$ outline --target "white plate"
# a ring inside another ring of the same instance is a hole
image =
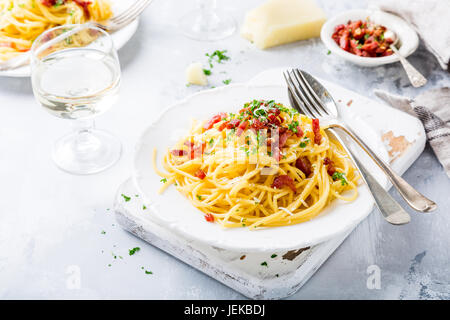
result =
[[[122,29],[112,34],[114,45],[117,50],[124,46],[130,39],[133,35],[137,29],[138,25],[138,19],[137,19]],[[11,70],[4,71],[0,71],[0,76],[9,77],[30,77],[30,69],[29,64],[25,66],[21,67]],[[112,4],[112,9],[115,15],[117,15],[128,8],[133,2],[129,0],[111,0]]]
[[[323,211],[321,215],[308,222],[291,226],[271,228],[250,231],[246,228],[222,229],[217,223],[209,223],[204,220],[204,214],[193,206],[189,201],[172,186],[159,196],[158,191],[161,186],[160,178],[152,169],[152,154],[155,147],[158,151],[158,164],[160,164],[162,155],[177,141],[185,135],[190,126],[190,118],[207,119],[221,111],[237,112],[245,102],[255,99],[273,99],[289,106],[286,87],[270,85],[266,86],[246,84],[236,84],[197,93],[175,104],[163,111],[156,121],[143,133],[136,147],[134,162],[133,179],[149,210],[147,218],[189,239],[200,241],[210,245],[235,251],[272,251],[306,247],[332,238],[348,230],[365,217],[372,209],[373,201],[366,187],[360,185],[358,199],[350,203],[335,201]],[[367,143],[386,160],[387,156],[384,147],[375,132],[357,116],[351,116],[360,124],[354,128],[358,133],[362,133]],[[386,186],[386,179],[377,177]]]
[[[350,20],[365,20],[368,16],[371,21],[384,26],[394,31],[399,38],[401,45],[399,51],[405,58],[413,53],[417,48],[419,44],[419,39],[417,34],[407,22],[400,18],[394,15],[377,10],[368,10],[358,9],[343,12],[331,18],[322,26],[321,33],[321,39],[325,45],[330,51],[346,60],[361,66],[373,67],[398,61],[399,59],[395,54],[385,57],[371,58],[373,57],[361,57],[348,52],[339,47],[332,38],[335,27],[340,24],[345,24]]]

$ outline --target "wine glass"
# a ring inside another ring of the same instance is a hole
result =
[[[52,155],[54,161],[60,169],[73,174],[90,174],[99,172],[111,166],[120,158],[122,149],[120,141],[114,136],[104,131],[95,129],[93,118],[109,109],[117,101],[120,82],[121,72],[117,54],[110,36],[102,30],[90,24],[81,25],[66,25],[50,29],[43,33],[35,40],[31,49],[31,56],[32,86],[35,97],[44,109],[53,115],[71,121],[75,128],[74,132],[60,138],[54,145]]]
[[[197,40],[210,41],[223,39],[233,34],[236,29],[236,25],[234,19],[225,13],[217,9],[217,4],[216,0],[196,0],[197,4],[197,9],[189,13],[182,17],[179,23],[179,26],[182,32],[188,37]]]

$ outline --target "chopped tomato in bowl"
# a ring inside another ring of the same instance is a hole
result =
[[[336,57],[364,67],[374,67],[399,61],[399,56],[391,51],[390,46],[394,37],[398,38],[397,49],[402,56],[406,57],[413,53],[417,48],[419,44],[419,39],[417,33],[406,21],[399,17],[383,11],[364,9],[354,9],[339,13],[333,17],[329,18],[322,27],[320,36],[323,43],[328,50],[324,50],[325,59],[335,59]]]
[[[339,47],[348,52],[363,57],[382,57],[392,55],[393,52],[390,46],[394,41],[393,39],[385,37],[386,27],[372,22],[367,18],[365,21],[359,20],[353,21],[349,20],[346,24],[340,24],[334,27],[334,32],[331,37]]]

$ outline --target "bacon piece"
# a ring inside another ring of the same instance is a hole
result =
[[[227,117],[227,114],[225,113],[220,113],[216,115],[215,115],[209,120],[208,121],[203,127],[204,130],[208,130],[212,128],[214,124],[218,123],[218,122]]]
[[[210,222],[214,222],[214,216],[210,213],[207,214],[206,213],[204,217],[206,221]]]
[[[41,0],[41,3],[46,6],[49,7],[50,7],[56,4],[56,0]]]
[[[272,188],[279,189],[286,185],[287,186],[295,193],[296,192],[296,188],[293,179],[287,175],[281,175],[277,177],[276,177],[273,182],[272,184]]]
[[[173,149],[175,150],[171,150],[171,154],[175,156],[183,156],[187,155],[187,152],[185,150],[177,149]]]
[[[266,128],[266,123],[263,122],[256,118],[253,121],[252,125],[251,126],[253,129],[258,130],[265,128]]]
[[[288,131],[287,131],[283,133],[279,136],[279,147],[280,149],[283,148],[286,142],[291,135],[292,134]]]
[[[206,176],[206,174],[203,170],[199,169],[195,172],[194,176],[199,178],[203,180]]]
[[[240,136],[242,133],[246,128],[248,124],[248,122],[247,121],[243,121],[243,123],[242,121],[238,127],[236,132],[237,136]]]
[[[270,123],[276,125],[274,126],[278,126],[282,123],[281,122],[277,115],[275,114],[269,114],[267,118],[269,122]],[[278,110],[277,108],[276,110]]]
[[[327,157],[325,157],[323,161],[324,165],[327,165],[327,172],[331,177],[336,172],[336,168],[334,166],[334,162]]]
[[[206,143],[204,142],[202,142],[201,145],[199,145],[189,148],[190,154],[190,158],[191,160],[198,156],[202,155],[206,147]]]
[[[298,158],[297,158],[295,166],[304,173],[307,178],[312,172],[312,167],[310,162],[308,158],[306,157],[300,157]]]
[[[227,127],[229,122],[228,121],[224,121],[217,129],[219,130],[217,131],[221,131]]]
[[[237,127],[238,125],[239,127],[240,121],[241,120],[235,119],[231,120],[227,125],[227,129],[233,129]]]
[[[319,145],[321,143],[322,137],[320,133],[320,130],[319,119],[312,119],[312,127],[314,135],[314,143]]]
[[[281,110],[277,108],[273,108],[269,110],[268,113],[271,114],[275,115],[276,116],[280,115],[281,111]]]
[[[297,129],[296,136],[300,138],[301,137],[302,137],[304,133],[303,132],[300,126],[297,126]]]
[[[84,13],[89,20],[90,17],[88,6],[92,3],[90,1],[82,0],[73,0],[76,4],[83,8],[84,12]]]

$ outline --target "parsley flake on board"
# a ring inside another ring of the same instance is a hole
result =
[[[232,80],[231,79],[228,79],[221,81],[226,85],[230,84]]]
[[[276,258],[277,256],[277,254],[273,254],[272,253],[271,258]]]
[[[124,199],[126,202],[130,201],[131,197],[127,196],[123,194],[120,195],[124,198]]]
[[[225,53],[228,51],[226,50],[216,50],[211,54],[207,54],[209,53],[204,54],[208,57],[208,61],[211,68],[213,68],[213,66],[212,62],[222,63],[222,61],[225,61],[231,59]]]
[[[136,247],[132,249],[129,249],[129,254],[130,256],[135,254],[136,252],[140,251],[140,248],[138,247]]]
[[[261,266],[265,266],[268,267],[268,265],[266,261],[265,261],[261,263]]]
[[[165,183],[168,181],[166,180],[168,179],[164,178],[160,180],[160,182]]]
[[[205,69],[203,69],[203,73],[208,76],[211,75],[211,70]]]

